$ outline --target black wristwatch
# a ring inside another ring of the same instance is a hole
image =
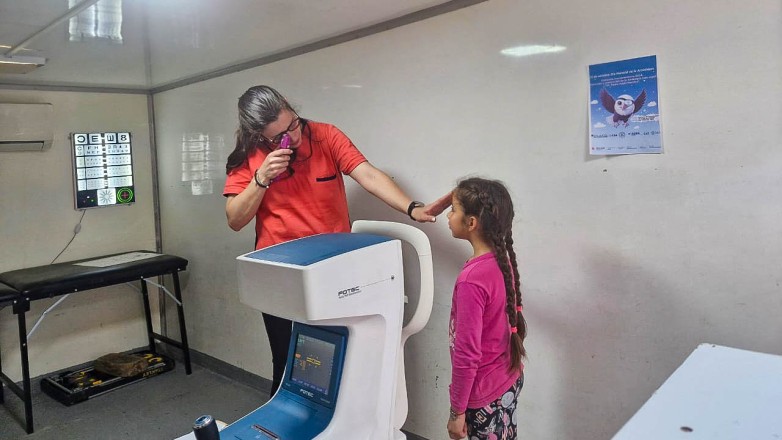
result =
[[[412,211],[416,208],[425,206],[423,202],[417,201],[412,201],[409,205],[407,209],[407,213],[409,217],[413,220],[415,220],[412,215]]]

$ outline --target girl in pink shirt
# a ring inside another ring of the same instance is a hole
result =
[[[473,248],[473,255],[465,264],[456,281],[453,294],[449,331],[452,371],[450,390],[451,409],[447,429],[451,439],[471,439],[507,440],[517,438],[515,410],[518,396],[523,384],[523,365],[521,360],[526,354],[523,344],[526,333],[526,324],[522,312],[519,276],[511,229],[514,212],[511,197],[502,182],[471,177],[460,182],[452,194],[452,207],[448,215],[449,228],[455,238],[468,240]]]

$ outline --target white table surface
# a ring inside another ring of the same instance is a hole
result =
[[[670,439],[699,440],[782,440],[782,356],[755,352],[710,344],[700,344],[613,438],[613,440],[666,440]]]

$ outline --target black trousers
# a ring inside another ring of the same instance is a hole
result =
[[[272,354],[273,372],[271,396],[275,393],[282,381],[287,360],[288,350],[292,332],[292,321],[290,320],[263,313],[263,318],[265,327],[268,337]]]

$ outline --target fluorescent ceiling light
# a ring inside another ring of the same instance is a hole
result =
[[[42,57],[30,56],[12,56],[0,55],[0,74],[25,74],[41,66],[45,65],[46,59]]]
[[[566,46],[552,45],[524,45],[501,50],[501,54],[514,57],[521,57],[546,53],[551,53],[560,52],[566,50]]]

